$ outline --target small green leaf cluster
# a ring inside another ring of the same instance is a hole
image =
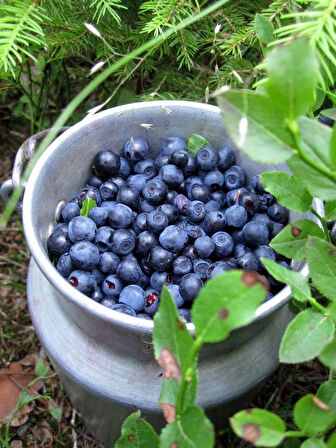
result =
[[[213,448],[215,441],[214,428],[202,409],[195,404],[198,383],[197,362],[200,349],[204,343],[212,343],[221,341],[227,338],[232,330],[247,324],[254,318],[257,307],[261,304],[265,297],[264,279],[257,273],[246,271],[237,271],[233,270],[220,275],[206,283],[195,300],[191,309],[192,319],[195,326],[195,338],[190,334],[184,322],[179,319],[175,302],[167,288],[163,287],[159,309],[154,317],[153,339],[155,356],[164,373],[164,377],[161,393],[158,400],[167,423],[158,437],[151,426],[140,418],[140,411],[134,413],[124,422],[120,439],[116,443],[115,448],[130,448],[134,446],[141,448],[169,447],[190,448]]]

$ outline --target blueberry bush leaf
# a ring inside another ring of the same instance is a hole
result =
[[[316,396],[329,406],[332,411],[336,414],[336,380],[330,380],[332,381],[327,381],[321,384],[317,392]]]
[[[327,404],[320,399],[311,394],[309,394],[301,398],[295,405],[293,414],[295,423],[306,435],[311,437],[328,428],[328,427],[335,417],[335,415]]]
[[[325,448],[327,447],[323,440],[316,438],[308,438],[310,439],[306,439],[301,445],[300,448]]]
[[[266,191],[267,191],[277,198],[278,202],[289,209],[304,213],[309,209],[312,203],[312,197],[301,180],[284,172],[268,172],[260,175],[260,179]]]
[[[332,369],[336,370],[336,339],[334,339],[334,340],[324,347],[319,356],[320,361],[325,365],[331,369]]]
[[[298,120],[298,125],[300,133],[300,142],[306,154],[307,154],[314,160],[326,168],[329,168],[331,164],[330,156],[326,148],[329,148],[332,132],[330,128],[320,123],[319,121],[310,119],[306,117],[300,117]]]
[[[336,431],[332,433],[327,442],[327,448],[336,448]]]
[[[331,220],[335,220],[336,218],[336,200],[332,201],[330,201],[325,203],[325,213],[327,218]]]
[[[296,260],[303,260],[306,255],[306,246],[309,236],[312,235],[323,239],[324,235],[322,229],[314,222],[308,219],[305,219],[288,224],[271,242],[270,246],[276,251],[289,258]]]
[[[140,411],[136,411],[129,416],[123,423],[121,431],[121,436],[115,444],[115,448],[159,448],[159,438],[154,430],[151,425],[140,417]]]
[[[273,26],[270,22],[264,15],[260,14],[256,14],[255,16],[255,20],[254,24],[256,33],[263,51],[263,53],[268,43],[269,44],[273,39],[273,34],[274,30]]]
[[[222,111],[222,116],[224,124],[230,136],[237,146],[253,159],[259,162],[270,163],[281,163],[288,159],[292,154],[291,148],[295,147],[292,135],[285,125],[283,117],[274,106],[274,102],[266,96],[249,91],[239,91],[229,90],[218,97],[218,104]],[[247,129],[241,129],[242,119],[247,119]]]
[[[331,165],[333,170],[336,170],[336,128],[334,125],[330,141],[330,153]]]
[[[325,346],[332,340],[334,335],[335,325],[331,318],[311,308],[301,311],[292,321],[291,321],[286,330],[282,339],[279,352],[280,362],[287,363],[295,363],[307,361],[312,359],[319,355]]]
[[[181,419],[172,423],[167,425],[162,431],[160,435],[160,447],[163,448],[168,447],[189,448],[213,448],[215,440],[215,435],[212,423],[208,420],[202,408],[195,406],[190,406],[185,412],[181,414]]]
[[[96,201],[92,199],[87,197],[83,202],[80,212],[80,215],[88,217],[89,215],[90,210],[97,206],[97,205]]]
[[[186,146],[189,153],[196,155],[199,150],[205,146],[211,145],[210,144],[205,138],[200,135],[196,134],[193,134],[188,138]]]
[[[250,409],[238,412],[234,416],[230,418],[230,423],[232,428],[237,435],[241,437],[244,441],[252,443],[254,446],[271,447],[277,446],[282,442],[285,437],[285,423],[280,417],[266,410],[255,408]]]
[[[165,378],[172,378],[176,381],[178,381],[185,364],[189,350],[193,343],[193,340],[184,323],[179,320],[176,305],[168,289],[164,285],[161,294],[161,298],[159,308],[154,317],[153,339],[155,356],[161,366],[165,372]]]
[[[171,378],[163,381],[159,399],[158,400],[159,403],[166,403],[175,406],[179,388],[179,384]],[[196,370],[193,373],[191,382],[187,386],[187,388],[183,405],[183,411],[194,404],[196,399],[197,394],[198,382],[198,374]]]
[[[310,237],[307,244],[307,252],[306,250],[307,260],[309,265],[311,278],[313,283],[317,289],[329,299],[332,301],[336,301],[336,247],[324,240],[314,237]]]
[[[253,319],[257,307],[261,304],[265,297],[266,293],[267,282],[265,278],[254,272],[248,271],[230,271],[217,276],[213,279],[209,280],[201,290],[192,307],[192,320],[195,325],[195,329],[196,337],[201,337],[204,342],[217,342],[226,338],[232,330],[248,323]]]
[[[269,259],[261,258],[262,263],[266,268],[269,273],[277,280],[290,286],[293,297],[300,302],[304,302],[308,300],[311,296],[310,289],[307,278],[298,272],[293,271],[288,269],[281,265]]]
[[[268,74],[268,81],[265,88],[276,105],[276,108],[281,110],[284,116],[292,120],[308,112],[313,104],[315,97],[315,88],[317,84],[319,71],[318,66],[318,62],[314,51],[306,39],[300,38],[287,45],[278,46],[269,53],[266,62],[266,67]]]

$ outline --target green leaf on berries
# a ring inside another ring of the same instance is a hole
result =
[[[255,408],[250,409],[239,412],[229,419],[232,428],[237,435],[241,437],[244,441],[252,443],[254,446],[271,447],[278,446],[283,440],[285,436],[285,423],[280,417],[266,410]]]
[[[292,295],[295,299],[301,302],[307,301],[311,296],[308,280],[303,275],[298,272],[292,271],[269,259],[261,258],[261,260],[264,265],[269,273],[277,280],[281,282],[290,286]]]
[[[327,381],[321,384],[318,390],[316,396],[329,406],[336,416],[336,380],[330,380],[332,381]]]
[[[329,299],[336,302],[336,247],[324,240],[314,237],[309,237],[306,251],[307,261],[309,265],[311,279],[318,290]]]
[[[319,356],[320,361],[326,366],[331,369],[332,369],[336,370],[336,339],[334,339],[334,340],[327,345],[326,345],[322,351]]]
[[[307,361],[312,359],[319,355],[323,349],[333,338],[335,328],[335,324],[330,317],[325,316],[321,313],[311,308],[309,308],[299,313],[289,324],[282,339],[279,352],[280,361],[284,363],[295,363]]]
[[[295,40],[290,44],[275,47],[269,54],[266,60],[266,69],[268,73],[268,81],[266,85],[266,89],[272,99],[275,108],[281,110],[286,118],[293,119],[305,114],[309,111],[315,100],[315,90],[318,80],[319,71],[317,58],[308,40],[302,38]]]
[[[300,139],[301,141],[301,145],[305,152],[313,159],[317,162],[322,165],[326,168],[330,168],[331,159],[329,154],[326,148],[329,148],[332,132],[329,126],[322,125],[319,121],[311,119],[307,117],[300,117],[298,120],[298,125],[301,135]]]
[[[308,438],[310,439],[306,439],[301,445],[300,448],[325,448],[327,447],[323,440],[314,438]]]
[[[295,147],[293,138],[288,129],[285,125],[284,118],[274,106],[274,102],[268,97],[251,91],[235,90],[229,90],[218,97],[218,104],[222,111],[222,116],[224,124],[230,136],[237,146],[243,150],[251,158],[259,162],[268,163],[280,163],[288,159],[292,154],[291,148]]]
[[[205,138],[200,135],[196,134],[192,134],[188,139],[186,145],[188,152],[194,155],[196,155],[199,150],[205,146],[211,145],[210,144]]]
[[[83,202],[80,212],[80,216],[84,216],[88,217],[91,210],[92,209],[95,207],[97,207],[97,205],[96,201],[92,199],[87,197]]]
[[[330,141],[330,146],[329,150],[331,162],[332,169],[335,171],[336,169],[336,128],[334,125],[333,128]]]
[[[304,213],[310,208],[313,199],[312,197],[302,182],[298,179],[284,172],[268,172],[260,175],[260,179],[266,191],[267,191],[277,198],[278,202],[282,205],[292,210]]]
[[[260,14],[256,14],[255,16],[255,20],[254,25],[256,33],[263,51],[264,53],[264,50],[269,43],[273,40],[273,35],[274,29],[272,24],[271,23],[264,15]]]
[[[320,432],[328,428],[334,417],[334,415],[329,406],[319,398],[311,394],[303,397],[295,404],[293,413],[295,424],[308,436],[315,436]]]
[[[181,372],[185,367],[187,358],[190,348],[193,343],[193,339],[189,333],[185,325],[179,318],[177,311],[176,305],[168,289],[164,285],[162,289],[159,308],[154,317],[153,339],[155,356],[161,366],[165,372],[165,379],[172,378],[176,381],[180,379]]]
[[[336,448],[336,431],[333,433],[332,433],[327,442],[327,448]]]
[[[169,379],[164,379],[158,401],[160,403],[167,404],[175,406],[179,389],[179,384],[171,378]],[[192,406],[195,402],[197,394],[198,382],[198,374],[196,369],[193,373],[191,382],[187,384],[187,386],[182,412],[186,410],[190,406]]]
[[[195,332],[197,337],[201,337],[204,342],[218,342],[226,338],[232,330],[247,324],[252,320],[258,307],[264,300],[269,284],[266,278],[254,272],[248,271],[233,271],[235,270],[219,275],[212,279],[207,281],[205,285],[201,290],[192,307],[192,320],[195,325]]]
[[[306,246],[309,236],[311,235],[324,239],[324,234],[321,228],[314,222],[308,219],[304,219],[289,224],[271,241],[270,246],[276,251],[289,258],[296,260],[303,260],[306,255]]]
[[[160,435],[160,447],[183,448],[213,448],[215,441],[215,435],[213,426],[201,408],[196,406],[190,406],[185,412],[181,414],[180,420],[170,424],[164,427]]]
[[[332,201],[330,201],[325,203],[325,210],[326,218],[332,220],[336,220],[336,200]]]
[[[121,431],[121,436],[116,443],[114,447],[117,448],[159,448],[159,438],[151,425],[140,417],[140,411],[136,411],[129,416],[123,423]]]

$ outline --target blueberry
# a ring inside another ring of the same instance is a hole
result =
[[[157,270],[159,272],[164,272],[168,270],[172,264],[174,257],[173,253],[165,249],[160,246],[155,246],[151,251],[149,255],[149,262],[153,269]]]
[[[219,203],[220,207],[224,207],[226,203],[226,195],[224,191],[220,190],[216,191],[215,191],[211,193],[210,194],[210,199],[213,200],[214,200]]]
[[[142,159],[145,159],[149,152],[148,146],[147,142],[143,139],[138,137],[131,137],[131,139],[126,142],[124,148],[124,154],[127,159],[133,161],[138,161]]]
[[[200,290],[203,285],[203,281],[201,279],[197,274],[192,273],[188,274],[187,274],[181,279],[179,287],[180,288],[180,292],[183,297],[186,301],[193,301],[197,296]]]
[[[252,177],[250,184],[253,188],[257,194],[261,194],[265,193],[264,187],[263,186],[260,180],[260,179],[259,175],[256,175]]]
[[[242,230],[244,238],[248,246],[255,247],[260,245],[269,243],[269,233],[268,229],[266,225],[260,221],[256,220],[257,221],[251,221],[244,225],[243,230]]]
[[[114,200],[116,197],[118,192],[118,188],[117,184],[109,180],[105,182],[99,187],[99,189],[102,200],[106,201],[107,200]]]
[[[71,285],[84,294],[88,296],[91,296],[95,289],[97,285],[97,283],[93,275],[90,273],[86,271],[80,270],[75,270],[68,276],[68,281]]]
[[[115,175],[117,176],[110,177],[108,180],[115,183],[117,185],[118,189],[125,185],[126,183],[125,178],[119,175]]]
[[[167,287],[173,298],[177,307],[180,308],[182,307],[184,303],[184,299],[180,292],[180,290],[179,285],[173,284],[168,284]]]
[[[60,228],[54,230],[48,238],[47,242],[47,246],[49,254],[56,256],[59,256],[65,253],[69,252],[70,249],[73,243],[72,242],[69,238],[68,236],[68,232],[66,232]]]
[[[95,175],[93,175],[89,178],[88,185],[89,185],[97,188],[98,190],[100,186],[104,181],[101,177]]]
[[[204,218],[205,214],[205,206],[203,202],[194,200],[196,201],[191,201],[188,205],[186,212],[186,216],[188,217],[190,221],[197,223],[201,222]]]
[[[129,306],[122,303],[116,303],[115,305],[111,306],[111,309],[118,312],[132,316],[136,317],[136,313],[134,309]]]
[[[166,272],[154,272],[151,276],[150,280],[150,284],[152,288],[160,292],[162,288],[163,284],[169,285],[168,284],[172,283],[172,275]]]
[[[141,199],[140,200],[138,206],[138,212],[141,213],[146,213],[146,215],[151,212],[156,210],[156,207],[148,202],[147,200]]]
[[[159,169],[163,166],[164,166],[170,163],[170,156],[167,154],[160,154],[155,158],[154,163],[158,170]]]
[[[248,191],[246,188],[242,187],[241,188],[230,190],[226,195],[226,203],[228,207],[229,207],[238,203],[239,201],[239,197],[243,192],[247,192]]]
[[[148,180],[154,178],[157,174],[157,169],[154,163],[154,159],[149,159],[138,162],[135,166],[134,169],[135,173],[139,174],[143,174]]]
[[[152,232],[147,230],[137,235],[136,240],[136,252],[141,255],[147,255],[151,250],[154,247],[158,244],[158,239],[156,235]]]
[[[84,240],[93,241],[95,238],[97,231],[97,227],[94,221],[88,217],[82,216],[77,216],[72,219],[69,224],[69,237],[72,242],[76,242]]]
[[[189,204],[190,202],[188,198],[182,194],[178,194],[174,199],[173,204],[178,210],[181,214],[185,215]]]
[[[234,164],[234,155],[232,151],[228,146],[224,146],[218,150],[219,159],[218,162],[218,167],[221,171],[225,171],[229,168]]]
[[[100,302],[104,297],[102,290],[99,286],[97,286],[94,291],[91,295],[90,298],[96,302]]]
[[[211,235],[216,232],[225,228],[226,222],[224,212],[220,211],[214,211],[206,213],[202,226],[207,234]]]
[[[187,153],[184,151],[175,151],[171,156],[171,163],[180,168],[183,168],[188,162],[188,153]]]
[[[193,239],[199,238],[205,235],[205,231],[198,225],[187,220],[183,220],[176,223],[176,225],[182,229],[187,233],[187,235]]]
[[[117,229],[124,229],[128,227],[132,224],[134,217],[133,218],[133,213],[131,208],[123,204],[118,204],[113,207],[109,209],[109,214],[108,219],[111,227],[113,227]]]
[[[277,234],[281,232],[284,227],[284,225],[276,222],[274,222],[272,226],[270,238],[273,239]]]
[[[178,192],[177,192],[173,190],[168,190],[166,198],[166,203],[168,203],[174,205],[175,198],[178,196]]]
[[[203,183],[202,179],[198,176],[189,176],[185,181],[185,189],[188,194],[189,194],[193,186],[198,185],[203,185]]]
[[[147,213],[141,212],[143,213],[138,213],[133,223],[133,225],[132,227],[136,234],[138,234],[148,229],[147,220]]]
[[[233,257],[229,257],[225,259],[225,263],[226,263],[232,267],[233,269],[237,268],[237,258]]]
[[[190,189],[190,191],[188,195],[191,200],[198,200],[204,202],[204,203],[208,201],[209,199],[210,192],[208,188],[204,185],[198,184],[194,184]]]
[[[188,241],[188,236],[186,232],[175,225],[170,225],[163,230],[159,237],[159,241],[162,247],[167,250],[175,253],[180,251],[187,245]]]
[[[140,262],[142,271],[145,275],[150,276],[152,275],[154,270],[153,269],[150,264],[148,260],[148,257],[143,257]]]
[[[229,234],[225,232],[220,231],[213,234],[212,239],[215,245],[215,252],[217,256],[221,257],[225,257],[229,256],[232,252],[234,247],[234,242],[232,238]]]
[[[183,256],[185,256],[191,260],[195,260],[193,259],[197,258],[197,254],[193,244],[190,244],[185,247],[182,253]]]
[[[269,217],[273,220],[282,224],[286,224],[288,222],[289,214],[289,210],[277,203],[275,203],[268,208],[267,213]]]
[[[254,254],[260,259],[261,258],[267,258],[274,261],[276,260],[276,256],[274,251],[270,246],[266,245],[260,245],[254,250]]]
[[[101,206],[102,208],[106,208],[108,211],[113,208],[118,204],[117,201],[102,201]],[[108,218],[108,215],[107,216]]]
[[[112,309],[113,306],[117,303],[116,300],[111,297],[103,297],[103,298],[100,302],[100,304],[108,308]]]
[[[218,190],[223,187],[224,183],[224,177],[223,175],[220,171],[217,170],[208,172],[204,178],[203,183],[205,186],[209,188],[210,192],[213,192]]]
[[[243,206],[246,210],[248,214],[250,217],[254,215],[258,212],[259,208],[259,198],[257,194],[248,191],[246,192],[240,192],[239,199],[239,205]]]
[[[152,179],[146,183],[142,191],[143,196],[149,203],[154,205],[158,205],[163,202],[166,197],[168,191],[168,187],[167,186],[163,181],[155,179]]]
[[[158,207],[157,209],[158,211],[162,211],[167,217],[170,224],[176,222],[176,221],[179,217],[179,214],[177,208],[173,205],[169,203],[165,204],[163,204]]]
[[[232,270],[233,268],[231,264],[227,262],[223,261],[219,261],[219,262],[214,263],[208,267],[207,276],[209,278],[213,278],[225,272]]]
[[[193,267],[192,264],[191,260],[187,257],[183,256],[179,256],[174,260],[173,265],[173,270],[174,274],[179,275],[181,276],[191,272]]]
[[[247,212],[245,208],[239,205],[233,205],[226,210],[225,213],[226,222],[228,226],[236,228],[241,228],[246,224],[248,216],[247,217]]]
[[[168,165],[163,166],[160,170],[159,174],[160,178],[169,188],[174,188],[172,189],[179,187],[182,182],[184,181],[184,177],[183,173],[179,168],[172,164],[168,164]]]
[[[139,193],[142,192],[143,189],[147,181],[147,178],[142,174],[135,174],[137,175],[132,175],[128,177],[127,182],[128,186],[132,187],[130,188],[135,188]]]
[[[237,230],[231,233],[233,234],[231,235],[233,239],[235,244],[241,244],[245,245],[247,244],[245,240],[244,235],[242,230]]]
[[[98,264],[100,257],[99,251],[97,247],[92,243],[88,241],[79,241],[72,246],[69,253],[72,261],[79,269],[84,270],[90,270],[94,268]]]
[[[155,210],[147,214],[147,222],[148,228],[152,231],[156,233],[159,233],[168,226],[168,218],[166,214],[161,211],[160,211]]]
[[[233,253],[234,257],[239,258],[246,254],[247,253],[251,252],[251,249],[242,244],[238,244],[234,247],[234,251]]]
[[[124,186],[119,189],[117,196],[117,201],[120,203],[124,204],[133,209],[136,209],[139,199],[139,194],[138,190],[132,187],[126,186]]]
[[[137,312],[142,311],[145,307],[145,292],[140,286],[132,284],[125,287],[122,290],[119,297],[119,302],[129,306]]]
[[[244,186],[245,182],[245,174],[244,170],[236,165],[233,165],[233,166],[224,172],[224,183],[227,190],[231,190],[239,188]]]
[[[145,313],[146,313],[151,316],[154,315],[157,310],[159,306],[160,300],[160,292],[152,288],[148,288],[145,292]]]
[[[205,171],[209,171],[213,170],[216,166],[218,162],[219,158],[218,152],[212,147],[210,146],[205,146],[198,151],[196,155],[196,162],[200,169]]]
[[[56,265],[57,270],[63,277],[68,278],[72,271],[74,271],[76,268],[72,261],[69,253],[63,253],[65,254],[61,255]]]
[[[112,274],[116,273],[117,268],[120,262],[120,258],[115,254],[112,252],[105,252],[100,255],[100,259],[98,263],[98,267],[103,273],[108,274]]]
[[[118,276],[114,274],[109,274],[102,283],[102,290],[106,297],[118,297],[124,286],[121,280]]]
[[[205,204],[205,212],[207,213],[211,211],[216,211],[220,210],[220,206],[218,202],[212,199]]]
[[[96,174],[101,177],[106,178],[117,174],[120,168],[120,156],[111,151],[107,150],[102,150],[95,155],[93,162],[93,167]]]
[[[148,276],[146,275],[141,271],[141,275],[139,281],[138,280],[138,285],[144,290],[149,287],[149,280],[150,280]]]
[[[191,154],[188,153],[187,155],[188,159],[187,164],[183,166],[182,170],[186,178],[196,173],[198,169],[196,162],[196,158]]]
[[[263,193],[265,194],[259,195],[259,211],[262,212],[267,212],[268,207],[272,205],[275,199],[274,196],[268,193]]]
[[[178,137],[170,137],[166,139],[166,140],[162,142],[160,151],[162,154],[166,154],[170,156],[176,151],[182,151],[186,152],[186,145],[183,139],[182,139]]]
[[[269,231],[271,231],[274,225],[274,221],[271,220],[268,215],[258,213],[253,216],[252,221],[258,221],[264,223],[267,227]]]
[[[194,273],[198,275],[202,280],[206,280],[207,279],[207,275],[208,269],[210,265],[210,262],[206,260],[198,258],[197,258],[193,260],[193,267]]]
[[[124,157],[120,157],[120,166],[118,174],[119,175],[125,178],[126,178],[130,175],[131,171],[131,167],[129,161]]]
[[[90,271],[91,273],[95,278],[97,282],[97,284],[101,284],[105,277],[104,273],[99,269],[98,265],[95,267]]]
[[[139,264],[135,261],[131,259],[127,259],[122,260],[118,266],[116,273],[120,278],[123,281],[128,284],[137,284],[140,278],[141,274],[141,270]]]
[[[335,122],[335,120],[322,114],[320,114],[318,118],[318,121],[321,123],[330,127],[333,127]]]
[[[111,250],[112,246],[112,240],[114,232],[114,231],[111,227],[107,226],[103,226],[99,228],[98,228],[96,236],[95,241],[94,241],[100,252],[106,252]]]
[[[108,208],[106,207],[95,207],[90,210],[89,214],[89,218],[93,220],[96,224],[97,227],[100,227],[106,225],[108,216]]]
[[[135,246],[135,239],[131,231],[126,229],[119,229],[114,232],[112,240],[112,249],[115,254],[120,255],[126,255],[132,252]]]
[[[238,268],[255,271],[258,271],[260,267],[260,263],[258,257],[254,254],[251,252],[244,254],[243,256],[238,258],[237,263]]]
[[[77,203],[71,202],[67,202],[62,209],[61,214],[64,221],[65,222],[69,223],[73,218],[80,215],[80,208]]]
[[[215,245],[212,239],[208,236],[202,236],[204,237],[197,238],[194,243],[195,250],[200,258],[209,258],[213,252],[215,248]]]
[[[191,322],[191,314],[189,309],[183,308],[179,308],[178,310],[178,314],[181,321],[185,323],[185,324]]]

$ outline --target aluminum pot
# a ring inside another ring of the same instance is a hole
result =
[[[175,101],[156,101],[116,107],[89,117],[67,130],[52,143],[38,161],[27,183],[23,203],[23,221],[25,233],[32,257],[29,269],[27,288],[30,313],[37,335],[48,354],[70,398],[92,434],[110,448],[119,436],[121,425],[126,416],[137,409],[158,429],[164,424],[161,411],[157,403],[161,387],[163,372],[154,359],[152,344],[153,322],[136,318],[110,310],[77,291],[60,276],[48,257],[46,242],[56,220],[61,204],[69,200],[81,189],[89,175],[92,159],[98,151],[105,148],[121,153],[125,141],[131,136],[144,137],[149,143],[151,157],[157,154],[162,140],[173,135],[186,139],[192,133],[203,135],[215,148],[229,143],[235,152],[237,163],[245,169],[249,178],[257,173],[273,170],[289,171],[286,165],[263,165],[252,161],[235,147],[228,139],[219,108],[195,102]],[[248,403],[257,389],[278,366],[278,350],[282,335],[292,316],[288,306],[291,289],[287,286],[270,300],[259,307],[252,323],[233,332],[227,340],[221,343],[204,345],[200,354],[198,405],[202,406],[218,426],[223,425],[223,419]],[[292,267],[307,277],[309,268],[301,261]],[[300,214],[291,212],[290,221],[302,218]],[[194,332],[194,324],[188,324],[188,331]],[[314,205],[322,213],[320,201]],[[307,214],[308,218],[315,220],[313,215]]]

